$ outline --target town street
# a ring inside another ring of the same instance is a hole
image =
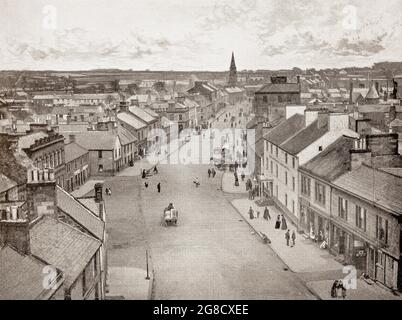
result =
[[[209,165],[166,165],[158,165],[159,174],[146,179],[150,186],[146,189],[140,176],[121,176],[108,179],[105,184],[113,188],[113,196],[107,198],[109,245],[109,262],[110,266],[145,267],[145,261],[141,244],[149,248],[155,274],[153,293],[153,299],[310,299],[315,298],[303,284],[280,260],[271,249],[256,236],[229,202],[234,199],[232,195],[225,195],[221,190],[222,173],[218,172],[215,178],[208,179],[207,170]],[[171,201],[179,211],[178,226],[165,227],[161,225],[161,217],[163,210]],[[198,175],[201,186],[196,188],[192,181]],[[161,182],[162,190],[158,193],[156,187],[157,182]]]

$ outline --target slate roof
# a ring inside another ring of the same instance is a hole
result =
[[[397,176],[402,177],[402,168],[398,167],[384,167],[386,168],[381,168],[379,169],[395,176]]]
[[[91,211],[71,195],[59,187],[57,187],[56,192],[57,200],[57,204],[58,208],[68,215],[81,225],[99,240],[103,240],[105,224],[96,214],[96,213]]]
[[[31,245],[31,251],[33,255],[62,271],[65,276],[65,285],[71,286],[101,246],[101,242],[95,238],[90,236],[67,224],[48,216],[44,216],[30,229]]]
[[[300,85],[296,83],[269,83],[267,84],[257,91],[257,93],[300,93],[301,89],[300,90]]]
[[[389,112],[390,110],[390,105],[385,105],[376,104],[372,105],[359,105],[358,108],[358,112],[361,113],[380,113]]]
[[[326,148],[319,154],[299,168],[301,171],[305,171],[311,174],[330,182],[348,171],[350,167],[350,155],[349,151],[353,148],[353,142],[355,139],[346,136],[342,136],[333,143]]]
[[[370,88],[366,96],[365,95],[365,99],[379,99],[380,97],[378,93],[374,84],[375,83],[373,83]]]
[[[80,132],[75,134],[75,139],[76,143],[88,150],[114,150],[116,140],[117,136],[106,131],[89,131],[85,132]]]
[[[143,122],[139,120],[129,113],[123,112],[117,114],[117,118],[122,121],[126,123],[135,129],[138,130],[146,127],[146,124]]]
[[[130,107],[129,108],[129,112],[133,114],[140,119],[146,123],[149,124],[155,121],[156,119],[148,113],[142,109],[138,107],[134,106]]]
[[[138,140],[137,137],[128,130],[120,125],[119,124],[117,131],[118,129],[118,135],[120,139],[121,144],[124,145],[136,142]]]
[[[29,255],[23,255],[8,246],[0,247],[0,300],[34,300],[39,298],[46,291],[43,287],[43,269],[46,265],[46,264]]]
[[[303,115],[299,114],[296,114],[291,117],[274,128],[264,136],[264,139],[269,141],[274,144],[278,146],[298,132],[304,128],[305,121]]]
[[[2,193],[18,185],[17,184],[17,183],[11,179],[4,175],[0,173],[0,193]]]
[[[74,142],[71,142],[65,145],[65,163],[68,163],[88,153],[88,150],[84,148],[78,144]]]
[[[35,140],[38,140],[42,138],[48,137],[48,134],[44,132],[37,132],[23,136],[20,137],[18,143],[19,148],[22,149],[26,149],[31,147],[35,142]]]
[[[283,143],[281,144],[281,148],[291,154],[295,155],[302,151],[308,146],[328,132],[328,124],[323,125],[321,128],[317,128],[317,121],[314,122]]]
[[[402,120],[400,119],[394,119],[390,124],[391,127],[398,127],[402,126]]]
[[[354,170],[341,176],[333,182],[333,184],[343,190],[381,206],[391,211],[398,216],[402,214],[402,178],[393,175],[380,170],[375,170],[373,175],[373,169],[365,165],[363,165]]]

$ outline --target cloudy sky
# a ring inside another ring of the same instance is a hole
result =
[[[100,68],[115,68],[139,70],[228,70],[231,52],[235,52],[238,70],[249,69],[274,69],[298,67],[302,68],[313,67],[319,68],[353,66],[369,66],[376,61],[402,61],[402,0],[389,0],[382,2],[374,0],[147,0],[0,0],[1,21],[0,26],[0,69],[43,69],[78,70]]]

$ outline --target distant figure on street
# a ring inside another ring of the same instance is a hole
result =
[[[258,219],[260,215],[260,211],[257,211],[257,219]]]
[[[161,186],[160,181],[157,185],[157,190],[159,194],[161,191]]]
[[[346,297],[346,292],[347,290],[345,286],[344,285],[342,280],[340,280],[338,281],[338,285],[337,289],[340,290],[341,290],[341,295],[344,300]],[[337,295],[338,297],[338,294]]]
[[[296,234],[294,229],[291,236],[292,242],[292,246],[295,246]]]
[[[145,179],[146,177],[146,170],[144,169],[142,169],[142,178]]]
[[[237,176],[235,179],[235,186],[238,187],[239,185],[239,181]]]
[[[245,179],[245,175],[243,171],[241,174],[241,178],[243,182]]]
[[[211,172],[212,173],[211,169],[208,169],[208,178],[212,177],[211,176]]]
[[[286,244],[288,246],[289,246],[290,236],[290,230],[287,230],[285,234]]]
[[[281,223],[282,226],[281,227],[282,230],[286,230],[287,228],[287,223],[285,218],[283,214],[281,220],[282,220]]]
[[[158,172],[158,170],[156,166],[155,166],[153,171],[156,175]]]
[[[269,211],[267,207],[265,207],[264,214],[263,213],[263,218],[267,220],[270,220],[271,218]]]
[[[196,185],[197,189],[200,184],[198,177],[196,177],[194,181],[195,187]]]
[[[145,182],[144,184],[147,189],[148,187],[148,182]]]
[[[216,174],[216,172],[214,168],[213,167],[211,171],[212,173],[212,178],[214,178]]]
[[[275,223],[275,229],[280,229],[281,222],[280,215],[279,216],[278,214],[277,219]]]
[[[254,219],[254,211],[251,206],[250,207],[249,212],[248,210],[250,220]]]

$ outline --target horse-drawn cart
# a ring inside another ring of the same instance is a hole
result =
[[[178,210],[173,208],[174,209],[165,209],[162,216],[162,224],[166,225],[164,226],[177,225],[178,215]]]

